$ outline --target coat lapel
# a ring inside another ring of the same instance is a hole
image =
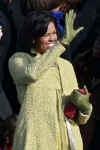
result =
[[[70,62],[59,57],[58,59],[57,57],[57,63],[59,70],[61,82],[63,93],[65,95],[69,95],[72,91],[73,89],[77,89],[78,87],[78,86],[75,73],[72,65]]]

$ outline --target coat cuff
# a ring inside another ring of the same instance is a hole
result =
[[[92,105],[90,103],[90,109],[88,113],[89,114],[85,114],[79,111],[78,113],[78,117],[77,120],[78,124],[82,125],[80,124],[86,124],[90,117],[92,112]]]

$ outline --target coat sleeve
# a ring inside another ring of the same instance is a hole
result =
[[[18,83],[18,82],[23,83],[23,82],[26,83],[33,82],[37,80],[46,70],[56,62],[56,58],[60,55],[62,54],[65,49],[58,41],[57,45],[56,45],[52,48],[48,50],[47,51],[45,54],[41,55],[38,57],[33,57],[30,62],[29,56],[30,58],[30,56],[25,53],[17,53],[12,56],[9,60],[9,63],[8,64],[9,70],[14,80]]]
[[[63,111],[64,109],[66,107],[66,113],[65,115],[65,111],[64,111],[65,117],[69,117],[70,118],[67,113],[68,113],[74,116],[73,120],[74,118],[75,120],[75,122],[79,125],[86,124],[90,117],[92,112],[92,104],[90,104],[90,108],[87,114],[82,113],[79,109],[77,114],[76,112],[75,114],[76,109],[77,111],[77,106],[74,105],[74,109],[73,106],[70,106],[70,109],[69,106],[67,104],[70,104],[70,96],[64,96],[65,99],[62,100],[64,100],[63,103]],[[67,106],[68,106],[67,108],[66,105]]]
[[[83,114],[83,113],[79,111],[78,114],[77,120],[76,121],[79,125],[86,124],[90,117],[92,112],[92,104],[90,104],[91,106],[89,111],[88,114]]]

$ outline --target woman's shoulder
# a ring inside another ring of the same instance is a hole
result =
[[[28,64],[29,63],[31,59],[31,55],[27,54],[29,53],[21,52],[17,52],[13,54],[9,59],[8,64],[9,68],[14,68],[16,66],[23,66],[24,64]]]
[[[26,60],[30,59],[31,55],[27,54],[29,53],[21,52],[17,52],[15,53],[10,57],[9,61],[13,60],[13,61],[18,59],[22,60]]]
[[[28,53],[24,52],[17,52],[13,54],[10,58],[19,57],[28,57],[30,55]]]
[[[72,64],[69,60],[59,57],[58,58],[58,62],[61,62],[69,66],[72,66]]]

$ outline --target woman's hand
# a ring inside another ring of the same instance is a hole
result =
[[[74,89],[76,90],[73,90],[72,95],[71,93],[71,98],[70,99],[72,104],[73,104],[77,107],[79,111],[85,114],[88,114],[90,112],[91,106],[90,102],[89,101],[89,96],[88,91],[85,85],[84,90],[85,91],[83,95],[79,90]]]
[[[66,13],[65,20],[65,30],[63,40],[62,38],[61,43],[65,45],[66,46],[68,46],[70,43],[80,31],[84,29],[83,27],[77,28],[79,29],[74,29],[74,23],[76,16],[76,12],[75,14],[74,10],[70,10],[69,13]]]

